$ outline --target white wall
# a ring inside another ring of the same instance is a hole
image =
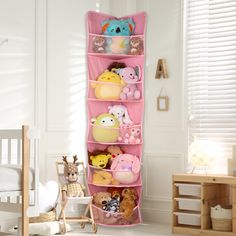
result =
[[[20,50],[22,62],[12,63],[13,57],[5,61],[1,53],[17,52],[18,48],[13,48],[10,44],[0,47],[0,60],[5,62],[4,67],[11,71],[20,67],[29,72],[21,76],[15,74],[10,77],[24,87],[20,87],[20,93],[13,92],[12,98],[8,99],[8,92],[4,93],[0,92],[2,104],[7,107],[12,107],[11,112],[5,109],[0,121],[5,126],[12,127],[20,124],[24,121],[39,126],[41,130],[41,182],[55,177],[55,161],[64,154],[72,154],[77,153],[81,159],[85,159],[85,148],[86,127],[85,123],[86,111],[85,104],[86,82],[86,48],[85,21],[85,13],[89,10],[98,10],[120,16],[145,10],[148,14],[145,89],[145,140],[143,174],[144,189],[143,194],[143,213],[144,219],[156,219],[160,221],[170,222],[171,199],[171,176],[173,172],[181,172],[184,168],[184,133],[183,98],[181,67],[181,0],[120,0],[118,5],[116,0],[86,0],[35,0],[36,8],[36,23],[34,19],[34,0],[0,0],[0,4],[5,7],[9,4],[19,3],[17,14],[12,7],[7,11],[3,11],[0,6],[0,14],[5,14],[6,21],[0,21],[0,26],[2,30],[2,23],[11,32],[21,32],[21,37],[28,40]],[[156,99],[160,90],[164,85],[170,98],[170,108],[168,112],[160,112],[156,110]],[[158,80],[154,79],[157,60],[162,57],[166,58],[170,76],[169,80]],[[2,79],[6,77],[6,71],[3,78],[2,69],[0,66],[0,86],[12,90],[17,83],[13,85]],[[38,40],[35,41],[36,49],[34,55],[34,29]],[[25,101],[24,105],[17,105],[21,99]],[[19,23],[25,30],[17,30]],[[24,114],[26,118],[20,118],[19,114]],[[26,17],[19,22],[18,17]],[[13,107],[16,102],[17,108]]]

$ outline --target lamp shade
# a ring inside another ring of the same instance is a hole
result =
[[[218,156],[218,152],[216,147],[211,141],[207,140],[202,140],[196,139],[190,144],[189,148],[188,153],[189,162],[195,167],[201,166],[208,167],[210,166],[214,159]]]

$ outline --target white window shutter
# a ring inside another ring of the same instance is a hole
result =
[[[223,154],[216,167],[216,172],[226,172],[227,168],[227,159],[232,157],[232,145],[236,145],[236,0],[186,0],[186,40],[186,57],[185,59],[188,101],[188,112],[192,119],[189,123],[189,141],[191,142],[195,136],[200,139],[206,139],[216,142],[220,146]]]

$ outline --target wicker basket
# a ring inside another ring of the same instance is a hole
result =
[[[54,209],[46,213],[41,213],[39,216],[35,217],[30,217],[29,219],[29,223],[39,223],[46,222],[55,221],[56,219],[56,210]]]
[[[212,226],[213,230],[219,231],[223,231],[230,232],[232,231],[232,220],[228,219],[216,219],[212,218],[211,221],[212,219]]]

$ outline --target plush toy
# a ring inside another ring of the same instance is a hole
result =
[[[125,107],[127,106],[121,105],[112,105],[114,106],[110,106],[108,107],[109,113],[110,114],[111,114],[117,118],[120,124],[120,126],[124,124],[125,125],[132,125],[133,123],[133,122],[130,118],[128,111],[129,110]]]
[[[129,43],[129,53],[127,54],[134,55],[142,55],[144,50],[143,41],[143,39],[139,37],[131,37]]]
[[[133,34],[135,25],[132,19],[130,17],[129,19],[113,20],[106,20],[102,22],[102,31],[104,35],[112,36],[114,37],[107,37],[106,42],[107,46],[106,47],[106,51],[107,53],[120,54],[127,54],[129,51],[129,37],[120,37],[123,36],[129,36]]]
[[[84,186],[76,181],[78,181],[78,168],[76,164],[77,159],[78,160],[76,155],[72,157],[74,161],[70,163],[67,161],[67,157],[65,156],[63,156],[64,169],[64,176],[68,183],[62,187],[62,197],[64,201],[65,201],[67,197],[84,197],[84,192],[85,186]]]
[[[97,118],[93,119],[92,120],[93,127],[92,130],[93,137],[95,141],[100,142],[105,142],[103,143],[110,142],[115,142],[118,140],[119,134],[119,122],[116,117],[110,114],[106,113],[101,113]]]
[[[121,154],[112,162],[111,169],[112,171],[113,169],[113,177],[118,180],[121,184],[131,184],[138,180],[141,164],[140,163],[140,161],[137,156],[129,154]]]
[[[124,134],[124,138],[120,137],[117,139],[121,142],[124,141],[124,143],[129,144],[139,144],[141,141],[140,137],[141,133],[141,132],[140,128],[133,128],[128,130],[130,131]]]
[[[119,185],[119,182],[113,178],[112,174],[110,172],[104,171],[94,171],[93,178],[93,184],[102,185]]]
[[[107,152],[111,154],[111,159],[110,159],[112,163],[113,159],[114,161],[116,157],[120,154],[124,154],[124,151],[118,146],[108,146],[106,150]]]
[[[141,70],[140,66],[136,66],[135,68],[129,67],[118,69],[113,70],[118,74],[120,75],[121,79],[125,82],[126,86],[123,89],[121,94],[120,95],[120,99],[124,100],[129,99],[129,100],[136,99],[140,99],[141,95],[141,94],[137,87],[136,83],[140,80],[141,76]]]
[[[105,37],[99,36],[95,36],[92,41],[93,43],[93,52],[96,53],[105,53],[106,51],[105,52],[106,45],[106,41]]]
[[[99,154],[95,156],[90,156],[90,158],[92,165],[98,168],[103,169],[107,166],[108,162],[111,157],[111,155],[110,154],[104,155],[106,154]]]
[[[121,79],[119,75],[113,72],[106,70],[97,78],[97,82],[91,82],[91,87],[95,89],[95,97],[99,99],[108,100],[116,100],[120,98],[120,94],[122,90],[122,89],[125,85],[124,81],[122,80]]]
[[[123,189],[121,196],[122,194],[123,199],[120,204],[120,212],[123,212],[123,215],[124,219],[128,220],[132,217],[133,213],[133,211],[136,205],[136,201],[138,197],[138,195],[136,189],[132,188],[124,188],[126,189]]]
[[[112,62],[108,67],[107,69],[110,71],[114,71],[114,69],[119,69],[127,67],[126,66],[126,64],[121,62]]]
[[[102,23],[102,31],[104,35],[113,36],[129,36],[134,33],[135,24],[131,17],[127,19],[122,19],[118,20],[116,19],[108,20],[104,20]]]
[[[94,205],[102,209],[103,209],[103,205],[104,207],[111,199],[111,193],[105,192],[106,191],[102,192],[97,192],[93,194],[93,201]]]
[[[116,216],[116,212],[117,213],[119,212],[120,202],[120,193],[117,191],[113,191],[111,194],[111,199],[104,207],[103,205],[103,210],[110,212],[106,214],[106,217],[109,217],[111,214],[112,212],[113,216]]]

